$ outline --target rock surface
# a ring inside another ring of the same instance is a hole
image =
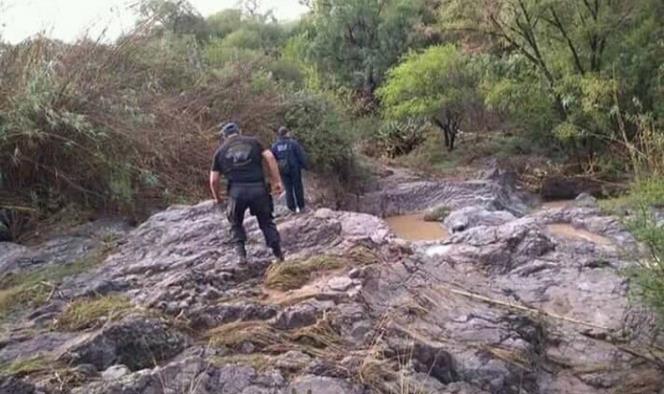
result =
[[[173,207],[154,216],[124,236],[103,263],[60,281],[38,305],[31,305],[3,320],[0,359],[6,370],[0,378],[0,393],[154,394],[161,393],[315,394],[414,393],[657,393],[664,385],[664,373],[646,349],[662,345],[652,313],[628,297],[630,283],[621,272],[634,265],[642,250],[617,219],[603,215],[589,195],[566,207],[536,210],[506,175],[496,172],[477,182],[423,181],[396,173],[377,184],[378,189],[353,201],[357,213],[322,209],[308,214],[283,216],[278,223],[289,258],[284,269],[269,266],[270,256],[253,218],[248,220],[250,265],[238,266],[229,243],[228,227],[221,212],[210,203]],[[3,272],[28,272],[46,264],[65,264],[100,246],[101,239],[94,237],[55,240],[34,248],[0,243]],[[411,212],[444,205],[452,210],[445,223],[455,231],[449,239],[433,242],[406,242],[395,237],[379,215]],[[123,295],[131,302],[128,311],[111,310],[86,331],[66,330],[52,323],[72,301],[105,299]]]

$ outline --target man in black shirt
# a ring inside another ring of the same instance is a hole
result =
[[[235,123],[228,123],[222,127],[224,142],[216,152],[214,156],[210,177],[210,186],[213,197],[217,204],[222,203],[219,194],[220,174],[224,175],[228,182],[228,197],[227,216],[231,226],[232,241],[235,245],[241,263],[246,263],[247,256],[245,247],[246,239],[246,232],[243,225],[245,213],[248,207],[251,214],[255,216],[264,235],[267,244],[272,250],[278,261],[283,261],[284,257],[280,245],[280,236],[274,222],[272,198],[267,188],[263,168],[264,162],[269,172],[271,189],[272,194],[278,195],[283,192],[283,187],[279,173],[278,165],[271,151],[265,148],[256,138],[241,135],[239,128]]]

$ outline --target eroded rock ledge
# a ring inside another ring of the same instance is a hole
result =
[[[94,266],[63,278],[41,299],[4,315],[0,359],[5,371],[0,386],[2,393],[285,393],[556,393],[657,392],[664,384],[664,375],[648,350],[661,343],[652,314],[628,299],[629,284],[620,271],[633,266],[640,253],[638,245],[615,218],[605,216],[588,198],[566,207],[532,211],[528,199],[498,174],[477,182],[404,182],[356,199],[354,209],[377,215],[325,210],[278,219],[289,261],[285,266],[271,267],[255,222],[249,223],[251,266],[238,266],[229,247],[226,221],[210,203],[174,207],[158,214],[131,232],[115,231],[113,252]],[[78,243],[69,238],[55,239],[35,249],[6,244],[0,247],[4,292],[14,289],[21,272],[41,270],[73,260],[109,240],[101,227],[81,235]],[[455,231],[451,238],[435,242],[410,243],[397,239],[379,216],[442,207],[452,208],[446,224]],[[584,238],[555,230],[555,224],[589,232],[600,238]]]

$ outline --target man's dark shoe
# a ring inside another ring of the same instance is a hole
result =
[[[273,253],[278,263],[279,262],[284,262],[285,258],[283,251],[282,251],[280,246],[276,246],[272,248]]]
[[[238,244],[235,248],[238,259],[238,263],[241,265],[247,264],[247,255],[245,247],[243,244]]]

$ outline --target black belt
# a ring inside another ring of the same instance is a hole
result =
[[[229,182],[229,184],[231,187],[238,186],[266,186],[266,183],[263,181],[259,181],[255,182]]]

